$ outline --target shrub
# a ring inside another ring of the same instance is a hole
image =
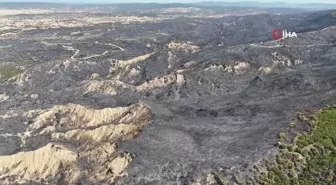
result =
[[[285,139],[285,133],[284,132],[280,132],[279,135],[279,140],[282,141]]]
[[[280,144],[279,147],[281,149],[286,149],[286,145],[282,144]]]
[[[287,148],[289,152],[294,152],[294,146],[293,145],[289,145]]]
[[[295,126],[295,122],[293,121],[291,122],[290,123],[290,127],[294,127]]]

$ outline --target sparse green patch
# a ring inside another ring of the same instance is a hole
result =
[[[336,179],[336,107],[330,107],[316,113],[316,116],[312,116],[313,119],[308,119],[309,117],[301,115],[302,120],[309,121],[312,127],[311,132],[298,135],[295,139],[293,143],[287,146],[282,145],[281,149],[286,150],[279,153],[276,157],[276,165],[270,166],[268,168],[268,172],[257,177],[259,184],[266,185],[335,185]],[[278,138],[282,141],[285,136],[284,133],[280,133]]]
[[[114,40],[112,43],[120,47],[126,47],[127,45],[130,41],[120,40]]]
[[[290,122],[290,127],[294,128],[293,127],[295,126],[295,122],[293,121]]]
[[[8,80],[13,77],[14,77],[22,72],[22,70],[15,66],[11,65],[5,65],[0,67],[0,83],[6,82]]]
[[[278,136],[278,143],[279,151],[275,157],[275,159],[264,159],[260,165],[255,165],[250,170],[254,175],[247,177],[241,178],[241,176],[233,175],[230,177],[226,177],[227,181],[229,179],[239,185],[251,185],[255,184],[266,185],[336,185],[336,105],[332,106],[329,106],[319,111],[312,113],[303,113],[298,115],[298,119],[296,123],[292,122],[288,125],[292,128],[287,130],[289,132],[280,132]],[[295,129],[293,125],[297,125],[298,131],[302,134],[297,134],[294,139],[291,139]],[[302,133],[302,128],[307,131],[307,132]]]
[[[278,138],[279,136],[279,141],[282,142],[284,141],[286,134],[285,136],[285,132],[280,132]]]
[[[332,12],[331,15],[334,17],[336,17],[336,12]]]

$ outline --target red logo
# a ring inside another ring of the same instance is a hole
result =
[[[277,39],[281,39],[283,37],[282,30],[276,29],[274,31],[273,29],[272,36],[273,38],[277,40]]]

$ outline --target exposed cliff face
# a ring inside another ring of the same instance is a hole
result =
[[[113,183],[116,178],[123,175],[124,170],[127,168],[132,159],[131,153],[119,154],[116,144],[107,143],[93,144],[90,147],[86,146],[77,149],[73,148],[71,149],[61,144],[50,143],[45,146],[36,150],[27,152],[21,152],[13,155],[1,157],[1,174],[2,183],[7,184],[12,184],[12,182],[27,182],[32,180],[36,182],[48,183],[55,184],[59,183],[74,184],[82,182],[84,178],[86,182],[93,184],[102,181],[106,183]]]
[[[1,156],[2,178],[6,177],[14,176],[21,177],[29,179],[30,178],[45,178],[50,175],[55,175],[60,169],[61,164],[69,164],[73,163],[77,160],[77,156],[76,152],[70,150],[62,145],[59,145],[51,143],[35,151],[21,152],[14,155],[6,156]]]
[[[25,151],[10,155],[0,157],[1,177],[4,183],[13,179],[25,181],[47,182],[53,184],[59,183],[74,184],[84,182],[94,184],[98,182],[113,183],[116,178],[123,175],[124,171],[132,160],[132,154],[125,152],[119,152],[118,143],[136,138],[140,131],[147,126],[151,113],[149,107],[142,103],[138,103],[128,107],[98,109],[91,109],[81,105],[72,104],[56,106],[50,109],[44,110],[30,111],[25,114],[28,119],[35,120],[29,125],[28,136],[23,139],[30,144],[33,137],[46,137],[45,146],[31,151]]]

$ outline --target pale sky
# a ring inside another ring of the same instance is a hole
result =
[[[65,3],[94,3],[98,4],[105,3],[129,3],[133,2],[142,3],[147,3],[151,2],[160,3],[189,3],[193,2],[210,1],[216,1],[214,0],[166,0],[0,0],[0,2],[44,2]],[[331,3],[336,4],[336,0],[294,0],[296,1],[290,0],[222,0],[223,1],[226,2],[233,2],[246,1],[267,2],[285,2],[289,3],[293,2],[298,3]],[[220,2],[221,0],[220,0],[216,0]]]

